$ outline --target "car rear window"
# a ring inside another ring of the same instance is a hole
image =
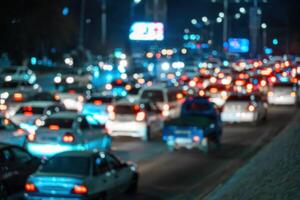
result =
[[[90,164],[90,160],[89,158],[81,157],[73,157],[69,156],[71,157],[53,157],[55,158],[49,160],[45,165],[43,165],[40,171],[46,173],[59,173],[63,174],[82,175],[87,175],[89,174]]]
[[[210,104],[207,103],[203,103],[193,102],[191,103],[185,103],[184,106],[185,110],[188,111],[199,111],[210,110],[211,108]]]
[[[42,115],[44,112],[44,108],[40,107],[24,106],[20,108],[19,109],[17,112],[17,114],[31,114]]]
[[[141,98],[143,99],[147,99],[153,102],[163,102],[164,100],[163,96],[163,92],[159,90],[147,90],[143,92]]]
[[[35,95],[31,98],[33,101],[54,101],[55,99],[53,94],[49,93],[48,93],[42,92],[44,93],[40,93]]]
[[[115,106],[115,112],[118,114],[134,114],[141,110],[141,109],[139,105],[119,105]]]
[[[58,128],[63,128],[68,129],[72,128],[73,122],[75,120],[71,119],[57,118],[48,118],[47,120],[46,118],[45,125],[44,123],[43,127],[56,126],[60,127]]]
[[[254,97],[252,97],[252,99],[251,98],[251,96],[242,95],[240,96],[231,96],[226,100],[229,101],[248,101],[252,100]]]
[[[104,103],[110,103],[114,100],[113,99],[112,97],[92,97],[86,101],[89,103],[93,103],[95,102]]]

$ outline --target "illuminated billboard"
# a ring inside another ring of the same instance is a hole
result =
[[[234,53],[248,53],[249,51],[249,45],[250,43],[248,39],[240,38],[230,38],[228,41],[229,48],[229,52]]]
[[[130,30],[129,37],[130,40],[143,41],[162,41],[164,38],[164,27],[163,23],[155,22],[136,22],[131,26]]]

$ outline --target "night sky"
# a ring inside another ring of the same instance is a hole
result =
[[[60,53],[69,51],[77,46],[79,26],[79,9],[80,1],[68,0],[10,0],[1,5],[0,12],[0,24],[1,28],[0,35],[0,52],[8,52],[14,55],[21,51],[23,55],[34,54],[47,54],[51,51]],[[269,3],[259,5],[263,10],[262,21],[268,23],[268,45],[271,45],[271,39],[275,37],[279,39],[281,45],[280,49],[285,49],[288,40],[290,53],[300,53],[300,16],[298,13],[300,7],[297,0],[269,0]],[[210,19],[215,19],[220,11],[222,11],[222,4],[218,3],[211,3],[210,0],[168,0],[168,18],[166,26],[166,40],[163,45],[172,46],[179,46],[182,42],[182,36],[184,28],[188,28],[193,29],[190,20],[194,18],[199,19],[203,16],[207,16]],[[130,24],[130,0],[108,0],[108,49],[110,50],[116,47],[124,47],[128,42],[128,31]],[[100,21],[101,12],[100,5],[100,0],[87,0],[86,12],[85,39],[85,47],[96,53],[101,52],[100,37],[101,28]],[[229,36],[234,37],[248,37],[248,15],[244,15],[238,20],[230,20]],[[237,12],[240,6],[244,6],[247,10],[251,5],[243,3],[239,4],[231,3],[229,13],[232,15]],[[220,43],[222,39],[222,25],[218,24],[213,28],[215,35],[215,40]],[[136,7],[135,20],[143,20],[143,2]],[[66,6],[71,10],[67,16],[62,16],[61,10]]]

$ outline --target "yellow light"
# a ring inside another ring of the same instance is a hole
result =
[[[296,92],[292,92],[289,94],[293,97],[296,97]]]

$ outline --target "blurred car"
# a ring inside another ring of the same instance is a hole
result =
[[[30,175],[36,171],[40,165],[41,161],[37,158],[32,156],[25,150],[19,147],[12,145],[0,143],[0,199],[7,199],[9,195],[15,194],[23,191],[27,179],[29,175]]]
[[[296,84],[292,83],[275,83],[271,88],[271,89],[268,94],[268,100],[269,104],[274,105],[294,105],[297,103],[297,99],[299,99],[297,93],[297,88]]]
[[[65,69],[64,72],[57,73],[53,80],[53,82],[57,90],[60,86],[69,85],[69,84],[71,85],[76,84],[82,86],[86,86],[89,84],[91,84],[93,77],[91,73],[91,72],[81,69],[75,70],[77,69]]]
[[[47,104],[51,102],[59,104],[63,107],[65,106],[60,102],[60,100],[54,93],[45,91],[43,92],[33,93],[33,95],[28,96],[22,101],[16,101],[8,100],[6,108],[6,116],[8,117],[12,117],[17,111],[24,103],[25,102],[34,102],[45,103]],[[1,107],[0,109],[1,111]]]
[[[28,132],[22,129],[17,125],[15,124],[10,120],[2,116],[0,116],[0,142],[19,146],[24,147],[26,142],[26,137],[27,139]]]
[[[161,111],[163,111],[163,116],[167,118],[174,118],[179,116],[181,107],[182,101],[184,97],[181,90],[173,87],[171,88],[159,86],[152,86],[150,87],[144,87],[140,89],[139,94],[139,99],[144,100],[148,100],[156,104]]]
[[[222,124],[220,119],[220,115],[214,103],[211,103],[208,98],[204,97],[188,97],[182,105],[181,114],[179,118],[167,120],[165,121],[163,131],[163,139],[167,144],[169,149],[172,150],[177,149],[182,147],[190,149],[193,148],[199,148],[207,152],[212,149],[212,144],[219,147],[222,133]]]
[[[114,81],[105,85],[105,90],[110,91],[111,91],[112,95],[118,97],[124,97],[128,95],[128,93],[132,88],[131,84],[121,79],[118,79]]]
[[[73,112],[61,112],[53,115],[47,118],[43,123],[43,125],[36,130],[35,134],[28,135],[26,148],[34,155],[47,158],[62,152],[68,151],[79,150],[94,150],[92,149],[106,150],[110,149],[111,143],[111,137],[107,135],[106,131],[103,126],[97,125],[91,125],[88,123],[89,119],[88,118],[93,116],[84,116],[80,114]]]
[[[259,95],[249,94],[238,94],[236,95],[231,95],[227,100],[224,106],[223,112],[221,114],[221,118],[223,122],[233,123],[236,122],[252,122],[253,124],[257,124],[262,121],[267,119],[268,111],[268,105]]]
[[[70,85],[65,85],[63,88],[56,92],[56,98],[60,100],[65,106],[67,110],[77,111],[79,112],[82,110],[84,101],[86,100],[84,99],[92,94],[92,90],[87,88],[86,86]]]
[[[92,115],[95,120],[97,120],[97,122],[103,125],[108,121],[108,106],[112,104],[115,100],[116,99],[112,96],[104,96],[101,94],[94,94],[89,98],[87,99],[83,106],[82,113],[82,114],[87,115]]]
[[[29,102],[22,104],[15,114],[15,115],[10,117],[11,120],[22,128],[32,133],[33,132],[37,129],[37,127],[41,125],[42,121],[46,119],[48,117],[58,112],[63,111],[66,109],[60,104],[52,102],[42,102],[36,101],[34,102]]]
[[[107,152],[89,151],[75,151],[62,153],[52,158],[48,161],[34,174],[29,177],[25,186],[25,198],[29,200],[46,199],[110,199],[113,197],[117,197],[124,192],[133,193],[137,192],[138,182],[138,177],[137,166],[134,164],[121,161],[113,155]]]
[[[0,80],[7,82],[14,81],[22,81],[27,82],[31,84],[34,84],[36,81],[36,76],[34,72],[27,67],[25,66],[15,66],[13,67],[7,67],[0,71]]]
[[[229,88],[223,85],[211,85],[206,88],[205,89],[204,94],[209,97],[210,101],[214,103],[218,106],[219,109],[222,109],[225,103],[231,92]]]
[[[123,136],[136,137],[140,138],[145,141],[150,140],[154,133],[157,133],[162,127],[162,116],[161,112],[157,106],[153,103],[148,101],[141,101],[136,103],[126,102],[118,102],[109,107],[109,119],[106,124],[107,129],[109,134],[114,137],[115,136]]]
[[[31,84],[27,82],[21,81],[20,81],[0,82],[0,99],[8,100],[14,102],[19,102],[23,101],[27,98],[30,97],[35,94],[42,91],[41,87],[37,84]]]

